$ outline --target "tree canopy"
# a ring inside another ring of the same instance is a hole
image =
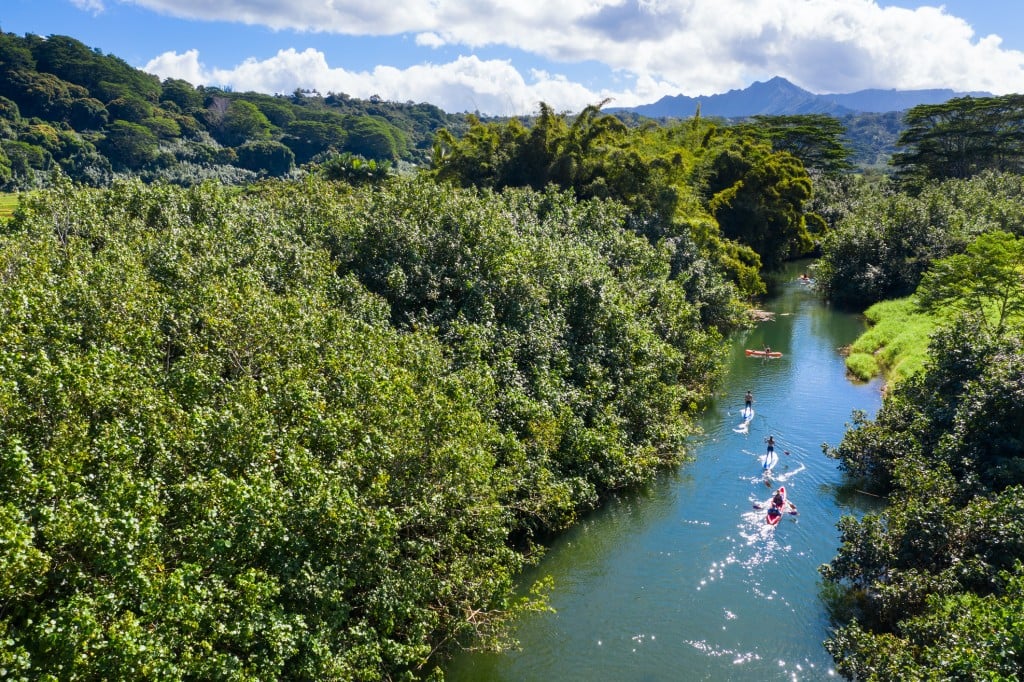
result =
[[[717,377],[722,336],[741,309],[686,240],[653,242],[625,228],[628,209],[608,200],[581,201],[563,191],[457,189],[428,180],[392,178],[355,188],[310,174],[301,182],[266,182],[240,190],[208,182],[191,188],[120,180],[107,190],[78,189],[60,175],[54,187],[27,195],[0,235],[0,445],[0,665],[11,677],[106,679],[412,679],[428,676],[444,655],[462,645],[502,646],[502,623],[519,611],[543,606],[537,595],[521,600],[512,593],[514,576],[541,552],[536,540],[572,522],[615,490],[643,482],[686,457],[699,410]]]
[[[904,117],[905,127],[898,140],[898,145],[906,149],[894,154],[892,162],[901,181],[912,189],[920,189],[928,180],[965,179],[986,170],[1020,173],[1024,165],[1024,95],[1011,94],[995,97],[978,98],[968,97],[956,98],[942,104],[917,106],[909,110]]]
[[[852,151],[845,140],[846,126],[835,117],[821,114],[778,116],[759,115],[752,117],[751,131],[766,136],[775,150],[787,152],[800,159],[807,170],[829,176],[838,175],[853,168],[851,161]]]

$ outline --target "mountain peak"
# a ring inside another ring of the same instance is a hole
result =
[[[699,106],[703,116],[730,118],[743,118],[758,115],[778,115],[823,114],[839,116],[862,112],[875,112],[902,111],[921,104],[938,104],[960,96],[992,96],[987,93],[960,93],[950,90],[864,90],[847,94],[818,95],[803,89],[781,76],[776,76],[764,82],[756,81],[746,88],[730,90],[725,93],[699,97],[680,95],[663,97],[655,103],[629,108],[610,109],[609,112],[628,111],[654,118],[686,118],[693,116]]]

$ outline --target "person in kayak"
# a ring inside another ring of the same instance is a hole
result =
[[[796,514],[797,510],[796,505],[789,501],[786,490],[784,486],[780,486],[774,494],[770,503],[770,509],[777,509],[780,513],[788,510],[790,514]]]
[[[777,509],[782,510],[785,506],[787,502],[785,488],[784,486],[776,490],[771,501],[771,507]]]

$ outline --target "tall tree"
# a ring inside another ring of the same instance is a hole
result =
[[[1016,172],[1024,170],[1024,95],[1013,94],[990,98],[957,98],[942,104],[916,106],[905,117],[906,126],[898,141],[898,145],[907,149],[894,155],[892,162],[900,179],[910,188],[920,188],[930,179],[967,178],[987,169]]]
[[[789,152],[801,160],[807,169],[817,171],[825,175],[836,175],[853,167],[850,162],[851,150],[844,141],[845,127],[837,118],[822,114],[807,114],[803,115],[775,116],[759,115],[753,117],[754,124],[746,127],[767,137],[775,150]]]

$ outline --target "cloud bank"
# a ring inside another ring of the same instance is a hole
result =
[[[966,22],[938,7],[923,6],[914,10],[879,6],[875,0],[562,0],[477,1],[453,0],[292,0],[288,3],[259,0],[118,0],[175,17],[256,25],[284,32],[298,47],[280,50],[274,57],[219,67],[204,64],[197,50],[161,54],[144,66],[149,72],[199,83],[266,92],[289,92],[298,87],[400,101],[430,101],[446,110],[508,115],[534,112],[541,100],[558,110],[575,110],[611,97],[615,107],[652,102],[664,95],[710,95],[780,75],[815,93],[850,92],[866,88],[983,90],[999,94],[1024,91],[1024,53],[1004,48],[998,35],[978,36]],[[327,62],[324,53],[300,47],[304,36],[311,33],[345,36],[408,36],[421,55],[420,64],[382,65],[357,73]],[[617,89],[593,88],[556,72],[559,64],[600,63],[616,76]],[[509,60],[481,58],[474,53],[491,48],[511,49],[547,61],[548,71],[522,71]],[[441,46],[463,54],[438,65],[429,60]],[[94,8],[101,0],[77,0]]]

